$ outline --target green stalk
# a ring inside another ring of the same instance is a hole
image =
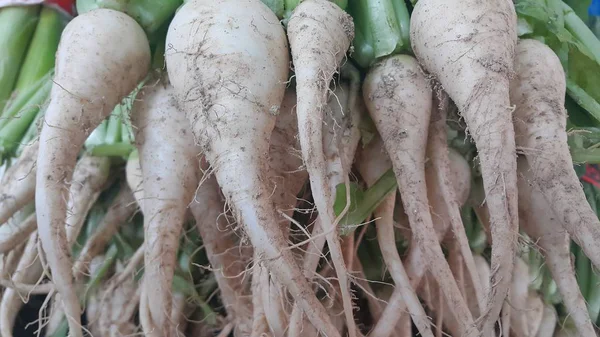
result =
[[[594,57],[596,62],[600,64],[600,42],[584,21],[566,4],[562,2],[562,8],[564,12],[565,27],[569,30],[569,32],[577,38],[588,50]]]
[[[600,104],[582,88],[571,79],[567,78],[567,92],[570,97],[580,106],[584,109],[588,111],[596,120],[600,121]]]
[[[65,21],[60,13],[55,9],[48,7],[44,7],[41,11],[39,21],[29,47],[18,77],[14,90],[18,92],[27,88],[35,83],[51,70],[54,66],[56,53],[61,35],[65,25]]]
[[[9,105],[5,107],[0,118],[0,128],[3,128],[11,119],[28,106],[30,102],[33,98],[43,87],[49,83],[52,83],[51,79],[53,75],[53,71],[49,71],[43,78],[39,80],[35,83],[30,86],[18,95]]]
[[[128,144],[132,144],[134,141],[134,135],[132,126],[130,122],[126,121],[124,121],[123,125],[121,131],[122,129],[121,139],[122,139],[121,143]]]
[[[45,103],[49,96],[52,85],[52,81],[47,80],[31,98],[23,109],[21,109],[20,113],[11,117],[9,121],[0,130],[0,152],[5,153],[14,151],[21,142],[21,140],[31,124],[40,111],[40,107]]]
[[[600,315],[600,278],[599,271],[595,270],[592,265],[592,270],[590,274],[590,278],[589,283],[590,287],[588,295],[585,299],[587,303],[588,309],[589,314],[592,322],[597,322]]]
[[[391,0],[394,7],[395,16],[399,26],[401,39],[404,50],[411,51],[410,38],[410,14],[407,7],[405,2],[402,0]]]
[[[78,13],[81,14],[97,8],[108,8],[120,11],[126,13],[136,20],[145,31],[149,35],[155,32],[176,13],[175,12],[183,2],[182,0],[109,0],[77,0],[76,4]]]
[[[349,8],[349,12],[354,18],[356,35],[353,44],[356,51],[351,55],[359,64],[363,68],[369,67],[376,59],[397,53],[404,50],[409,51],[410,49],[409,33],[410,27],[410,16],[404,0],[358,0],[350,3]]]
[[[182,276],[175,272],[172,282],[172,288],[174,292],[180,293],[192,299],[193,302],[198,306],[199,306],[204,316],[204,320],[208,323],[206,324],[213,326],[217,324],[217,315],[210,305],[199,295],[193,283],[186,278]]]
[[[109,248],[104,258],[105,258],[103,263],[97,271],[88,282],[86,286],[85,293],[81,300],[84,305],[85,301],[90,293],[99,286],[102,280],[116,260],[118,254],[118,250],[115,244],[112,244]]]
[[[260,0],[268,7],[274,12],[279,19],[283,18],[285,10],[284,0]]]
[[[120,103],[114,110],[110,117],[109,116],[106,132],[106,136],[104,142],[106,144],[113,144],[119,142],[121,137],[121,119],[123,107]]]
[[[101,124],[97,127],[92,132],[85,142],[84,147],[89,150],[89,149],[93,149],[95,147],[103,144],[105,139],[106,139],[107,131],[108,119],[104,119]]]
[[[124,143],[120,143],[108,144],[103,144],[95,146],[88,150],[92,156],[105,157],[122,157],[127,158],[131,152],[135,149],[135,146],[129,143]]]
[[[40,6],[13,6],[0,9],[0,45],[2,49],[0,53],[0,110],[3,109],[12,92],[28,46],[37,24]]]
[[[126,12],[127,8],[128,0],[77,0],[76,5],[77,13],[80,14],[99,8],[111,9],[123,12]]]
[[[64,317],[59,326],[56,330],[50,337],[67,337],[68,331],[68,323],[66,319]]]
[[[600,147],[595,149],[572,149],[571,152],[572,159],[574,163],[583,163],[596,164],[600,163]]]
[[[161,36],[161,37],[158,41],[157,46],[152,59],[152,64],[151,69],[153,69],[162,70],[166,68],[165,57],[164,59],[165,49],[166,34],[165,36]]]
[[[30,124],[28,129],[22,139],[15,153],[15,156],[18,157],[20,156],[24,148],[28,145],[37,137],[39,124],[38,123],[40,119],[44,114],[45,110],[39,110],[32,123]]]
[[[389,169],[367,190],[362,194],[355,207],[351,207],[349,212],[344,216],[340,222],[340,229],[343,234],[347,234],[355,229],[357,225],[361,224],[375,210],[388,194],[395,191],[397,187],[395,175],[392,169]],[[335,211],[337,217],[345,207],[346,195],[346,187],[344,183],[337,186],[336,200],[336,204],[340,205]]]
[[[176,10],[182,5],[183,1],[181,0],[132,0],[128,2],[127,13],[137,21],[147,33],[152,33],[156,31],[175,14]]]

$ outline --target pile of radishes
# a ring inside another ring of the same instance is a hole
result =
[[[19,310],[32,294],[46,294],[36,328],[47,336],[206,336],[375,336],[550,336],[567,331],[559,317],[567,317],[578,336],[596,336],[595,324],[576,278],[570,247],[572,239],[596,268],[600,268],[600,221],[587,199],[571,158],[565,104],[567,80],[560,57],[544,42],[518,37],[517,11],[511,0],[419,0],[410,15],[410,47],[380,57],[360,70],[352,59],[356,42],[363,34],[342,4],[324,0],[303,0],[282,16],[259,0],[189,0],[180,6],[159,43],[149,41],[148,30],[127,13],[107,8],[90,9],[71,20],[63,31],[57,53],[50,97],[39,124],[39,133],[3,175],[0,187],[1,259],[0,337],[12,337]],[[561,316],[529,279],[537,267],[547,270],[564,307]],[[103,155],[89,149],[120,142],[124,153]],[[542,265],[528,264],[529,251],[539,252]],[[98,136],[117,129],[115,140]],[[484,254],[473,247],[491,244]]]

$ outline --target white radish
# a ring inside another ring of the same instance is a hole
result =
[[[281,214],[280,223],[285,237],[288,238],[291,230],[291,221],[297,202],[297,196],[305,184],[308,177],[306,170],[302,168],[302,159],[297,139],[298,131],[298,124],[294,109],[297,101],[297,97],[294,89],[287,89],[270,140],[269,159],[271,170],[271,182],[274,186],[273,201],[277,210]],[[263,328],[260,321],[264,318],[274,336],[283,336],[288,325],[284,294],[284,290],[270,278],[265,266],[261,264],[254,268],[263,268],[259,273],[263,277],[258,277],[252,281],[265,280],[264,284],[259,285],[253,283],[253,289],[259,288],[259,292],[253,292],[253,297],[261,295],[262,299],[254,298],[254,314],[258,320],[256,333]],[[264,310],[258,310],[257,306],[262,303]]]
[[[486,306],[479,321],[485,336],[491,335],[505,299],[511,282],[518,235],[516,157],[509,90],[509,81],[513,74],[514,53],[517,41],[517,17],[512,1],[502,0],[421,0],[415,6],[411,16],[411,46],[418,60],[439,82],[457,106],[477,147],[491,220],[492,239],[492,286],[488,293]]]
[[[23,253],[26,247],[28,242],[24,242],[11,250],[9,253],[0,256],[0,279],[5,280],[11,277],[18,265],[21,259]],[[13,286],[15,282],[11,282]],[[8,288],[10,287],[4,285]]]
[[[101,300],[99,311],[98,324],[101,336],[105,336],[109,337],[116,336],[129,336],[135,334],[137,329],[133,323],[133,319],[137,311],[141,292],[134,278],[130,278],[116,287],[104,292],[99,296]],[[116,272],[122,271],[122,267],[118,263]],[[178,336],[171,333],[166,336]]]
[[[38,248],[37,243],[38,237],[37,233],[32,233],[30,236],[22,256],[12,277],[13,282],[30,284],[38,282],[42,275],[43,270],[38,255]],[[5,290],[0,303],[0,335],[3,337],[12,337],[15,321],[20,309],[24,303],[21,296],[17,290],[9,288]]]
[[[104,291],[107,286],[105,284],[101,284],[99,288],[91,293],[88,298],[86,302],[86,314],[88,322],[87,326],[92,336],[101,336],[99,321],[100,316],[102,307],[102,296]],[[90,274],[93,275],[97,273],[98,269],[102,266],[105,256],[103,255],[98,255],[90,261]]]
[[[587,312],[586,305],[576,281],[570,255],[570,237],[579,244],[595,266],[600,267],[600,246],[595,239],[600,237],[600,222],[587,201],[573,167],[567,141],[566,124],[567,114],[564,107],[566,84],[565,74],[559,59],[549,47],[536,40],[520,40],[517,46],[515,65],[517,76],[511,83],[511,101],[515,104],[514,123],[517,144],[525,154],[525,158],[519,160],[519,199],[524,198],[519,207],[519,213],[524,221],[522,226],[526,233],[538,242],[550,270],[562,296],[570,316],[575,322],[579,333],[583,335],[594,335],[594,328]]]
[[[136,149],[135,151],[131,152],[128,158],[125,169],[126,173],[126,179],[127,183],[133,194],[135,200],[143,215],[143,203],[144,198],[143,183],[143,179],[141,167],[139,158],[139,154]]]
[[[590,319],[585,300],[579,288],[571,258],[570,243],[570,237],[563,228],[560,219],[556,215],[553,208],[548,204],[536,182],[537,172],[532,170],[526,158],[522,157],[518,159],[519,212],[521,226],[525,233],[530,236],[539,247],[548,268],[558,288],[565,307],[577,330],[581,336],[591,336],[595,334],[594,326]]]
[[[110,164],[110,158],[106,157],[94,157],[86,155],[79,159],[75,167],[68,196],[66,224],[66,235],[69,246],[72,247],[80,232],[84,224],[88,213],[104,188],[109,178]]]
[[[36,229],[37,225],[35,213],[28,216],[25,220],[20,223],[16,224],[10,224],[0,227],[0,254],[6,254],[22,243],[25,242],[32,232],[33,233]]]
[[[458,158],[451,160],[449,156],[456,156],[457,152],[449,151],[447,140],[446,122],[449,105],[449,98],[444,92],[438,92],[434,100],[437,105],[433,108],[430,124],[427,154],[430,162],[426,167],[426,173],[429,199],[431,203],[434,226],[442,231],[450,243],[450,249],[461,262],[459,266],[464,266],[467,277],[472,284],[478,310],[473,315],[479,314],[485,305],[484,293],[480,281],[460,213],[460,208],[465,202],[470,190],[471,172],[466,160]],[[456,165],[461,163],[465,164],[462,169],[452,170],[451,165]],[[463,195],[456,195],[454,191],[461,191]],[[454,172],[460,176],[450,176]],[[453,188],[456,184],[460,186]]]
[[[391,336],[397,327],[389,322],[397,322],[403,310],[400,306],[406,305],[411,316],[420,334],[424,336],[433,336],[429,320],[407,276],[396,246],[393,219],[393,211],[395,204],[396,192],[386,197],[374,212],[375,221],[377,228],[377,237],[383,258],[396,287],[394,293],[398,292],[404,301],[389,301],[381,317],[371,332],[369,336]],[[392,165],[386,152],[381,137],[376,137],[365,147],[360,151],[360,155],[357,159],[356,165],[362,177],[368,186],[372,186]]]
[[[30,202],[34,200],[35,194],[36,159],[38,154],[39,142],[36,141],[26,147],[15,163],[7,169],[1,180],[0,189],[0,225],[5,224],[13,214]]]
[[[39,235],[56,287],[61,296],[68,321],[70,334],[74,337],[82,337],[80,318],[81,310],[78,299],[73,288],[72,265],[70,250],[64,228],[67,209],[66,201],[68,197],[65,187],[71,180],[77,156],[86,138],[111,112],[116,104],[132,91],[147,73],[150,63],[150,49],[144,31],[132,18],[123,13],[108,9],[97,9],[78,16],[69,22],[62,34],[56,57],[56,63],[50,102],[44,117],[44,123],[40,134],[37,164],[35,201]]]
[[[143,326],[146,335],[165,335],[173,330],[170,310],[172,306],[172,281],[175,270],[180,236],[188,205],[192,200],[197,184],[198,159],[196,158],[197,152],[188,122],[183,111],[179,107],[173,90],[168,81],[164,80],[142,88],[132,109],[131,118],[135,133],[135,142],[138,150],[143,180],[143,204],[142,208],[144,215],[145,266],[142,296],[147,296],[152,326]]]
[[[538,331],[536,337],[540,337],[553,336],[556,326],[558,319],[555,307],[546,303],[544,306],[543,318]]]
[[[244,279],[245,265],[240,254],[239,245],[235,239],[235,235],[228,221],[225,211],[225,203],[216,180],[215,176],[209,176],[203,179],[190,206],[191,211],[196,221],[196,226],[202,238],[204,247],[220,291],[220,298],[229,316],[235,327],[235,335],[249,336],[252,328],[252,310]]]
[[[415,242],[423,255],[429,269],[439,283],[448,303],[452,303],[456,317],[461,325],[461,335],[470,336],[477,333],[473,319],[465,300],[462,296],[443,253],[436,234],[430,212],[425,174],[425,163],[427,140],[432,104],[432,93],[431,88],[416,60],[408,55],[395,55],[380,61],[371,68],[363,84],[363,92],[369,112],[380,134],[392,162],[405,211],[409,220]]]
[[[359,88],[350,78],[349,82],[344,81],[337,85],[328,101],[324,122],[328,127],[323,129],[322,140],[326,162],[325,172],[328,179],[328,187],[330,196],[334,194],[338,185],[346,184],[360,139],[360,131],[358,127],[360,117],[365,109],[363,101],[359,95]],[[313,226],[312,237],[306,248],[303,261],[304,275],[309,279],[313,279],[320,259],[323,255],[323,249],[328,236],[323,233],[327,230],[323,224],[323,219],[320,212]],[[302,313],[296,304],[292,310],[289,327],[289,336],[297,336],[301,333],[303,328],[308,329],[306,324],[302,323]],[[330,235],[337,235],[335,228],[329,228]],[[345,269],[346,264],[340,247],[340,255]],[[342,293],[342,307],[344,302]],[[313,187],[312,191],[314,196],[315,191]],[[345,317],[347,317],[346,311],[344,310]]]
[[[168,48],[165,56],[170,79],[192,126],[192,130],[208,161],[215,171],[217,180],[226,198],[232,204],[235,216],[244,227],[254,247],[265,261],[273,276],[286,287],[309,315],[311,320],[322,332],[330,337],[339,336],[325,309],[319,302],[298,267],[279,228],[274,206],[270,198],[272,191],[267,188],[267,180],[269,140],[275,124],[276,115],[284,95],[289,63],[288,47],[283,29],[274,13],[259,0],[220,0],[216,1],[192,0],[187,2],[180,8],[170,25],[166,44]]]
[[[354,36],[354,26],[351,16],[334,3],[326,0],[304,0],[295,8],[289,20],[287,30],[292,55],[297,86],[298,103],[297,110],[299,136],[303,158],[309,175],[312,193],[326,237],[332,260],[340,287],[346,321],[350,337],[356,337],[356,328],[353,316],[350,286],[337,233],[334,229],[337,224],[333,209],[334,199],[327,174],[327,158],[324,152],[327,145],[323,143],[323,133],[324,111],[326,107],[330,83],[338,70]]]
[[[83,275],[88,268],[91,261],[105,250],[106,246],[119,229],[133,214],[135,210],[135,201],[132,193],[127,184],[121,184],[120,190],[98,226],[97,230],[87,239],[73,266],[73,271],[76,279]]]
[[[543,312],[543,304],[538,295],[529,290],[529,266],[520,258],[516,258],[515,267],[511,290],[509,293],[509,302],[511,316],[510,321],[511,330],[515,332],[517,336],[535,336],[542,320]]]

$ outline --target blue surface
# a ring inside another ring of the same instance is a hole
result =
[[[592,2],[589,7],[588,12],[590,16],[600,16],[600,0],[592,0]]]

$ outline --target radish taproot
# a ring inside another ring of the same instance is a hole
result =
[[[181,7],[170,24],[167,36],[166,64],[171,82],[192,126],[193,133],[214,172],[227,201],[231,203],[235,216],[244,227],[254,248],[258,250],[274,277],[285,286],[308,314],[312,323],[328,336],[333,337],[339,336],[324,307],[317,299],[289,250],[278,222],[274,206],[270,196],[272,192],[267,186],[269,140],[275,124],[275,119],[284,96],[289,64],[288,48],[284,30],[274,13],[259,0],[223,1],[190,0]]]
[[[37,226],[36,218],[35,213],[32,213],[24,220],[19,223],[15,224],[8,224],[0,227],[0,254],[7,254],[16,247],[24,243],[30,235],[32,233],[36,230]]]
[[[340,286],[344,311],[350,337],[356,337],[356,328],[353,316],[350,287],[337,232],[333,230],[336,219],[333,206],[334,200],[326,170],[326,157],[324,151],[323,134],[324,110],[327,104],[330,84],[349,48],[354,35],[353,18],[334,3],[326,0],[304,0],[295,8],[288,22],[287,30],[294,67],[298,99],[297,110],[299,136],[303,158],[308,172],[313,196],[326,237],[332,260]]]
[[[2,181],[0,185],[0,225],[5,224],[17,211],[25,206],[29,202],[34,200],[35,194],[36,161],[39,147],[39,142],[36,141],[26,147],[17,161],[11,166],[7,170],[2,177]]]
[[[305,185],[308,177],[306,170],[302,167],[303,163],[298,140],[298,124],[295,112],[297,97],[295,89],[287,88],[273,132],[270,139],[269,160],[271,171],[271,181],[274,191],[272,199],[280,216],[280,222],[285,238],[289,239],[290,233],[296,232],[300,229],[292,230],[292,218],[298,202],[297,196]],[[268,271],[264,270],[260,273],[266,281],[260,286],[265,318],[271,331],[274,336],[283,336],[288,326],[288,311],[285,305],[285,290],[270,277]],[[253,297],[259,295],[253,293]]]
[[[323,151],[326,158],[325,165],[325,172],[328,179],[328,187],[330,195],[334,194],[338,185],[345,184],[348,180],[355,154],[360,140],[359,119],[365,108],[363,100],[359,95],[359,88],[350,77],[348,82],[344,80],[332,89],[333,94],[329,99],[325,108],[323,123],[328,127],[323,128],[322,139]],[[310,280],[314,280],[319,260],[323,255],[323,249],[327,238],[326,231],[337,236],[338,231],[333,228],[326,230],[323,224],[323,219],[320,212],[313,226],[312,236],[307,245],[303,261],[304,275]],[[306,333],[309,328],[302,322],[302,313],[296,304],[291,314],[288,337],[297,336]],[[343,257],[340,244],[340,255],[345,269],[346,263]],[[342,78],[346,74],[342,73]]]
[[[375,222],[377,230],[377,238],[385,264],[395,284],[395,288],[402,297],[398,302],[390,299],[381,317],[369,335],[372,337],[391,336],[397,327],[389,322],[397,322],[403,310],[401,306],[405,303],[419,333],[424,336],[433,336],[428,318],[418,298],[414,289],[411,285],[399,255],[394,234],[393,211],[395,204],[396,193],[394,192],[385,198],[374,212]],[[368,186],[372,186],[392,165],[384,147],[381,137],[377,137],[359,152],[356,164],[358,170]]]
[[[110,158],[106,157],[95,157],[86,155],[79,159],[75,167],[70,185],[67,206],[67,215],[65,224],[67,241],[71,248],[77,238],[84,224],[89,211],[98,198],[109,179],[110,167]]]
[[[228,221],[225,211],[225,204],[215,177],[209,176],[201,179],[201,183],[190,205],[190,209],[196,221],[196,226],[202,238],[203,244],[221,294],[220,298],[230,319],[234,322],[235,336],[249,336],[252,329],[252,309],[244,278],[245,266],[240,255],[239,245],[234,238],[235,234]]]
[[[135,212],[135,201],[131,190],[127,184],[123,183],[120,188],[119,192],[99,224],[95,232],[87,239],[76,260],[73,267],[74,276],[77,281],[89,268],[91,261],[97,256],[104,252],[106,246],[122,225],[124,225]]]
[[[363,93],[368,110],[379,132],[390,157],[401,195],[403,206],[409,220],[414,241],[424,258],[429,269],[439,284],[448,302],[454,306],[455,315],[461,326],[461,335],[469,336],[478,334],[473,318],[453,276],[437,238],[430,212],[425,174],[425,162],[428,133],[432,104],[432,90],[415,58],[405,55],[396,55],[381,60],[370,69],[363,84]]]
[[[71,256],[65,232],[66,203],[67,197],[64,187],[71,179],[77,156],[84,142],[89,135],[125,96],[129,94],[146,75],[150,65],[150,48],[144,31],[132,18],[120,12],[107,9],[98,9],[83,14],[70,21],[63,32],[58,49],[50,103],[45,113],[43,126],[40,133],[37,163],[35,200],[39,235],[52,273],[53,281],[61,295],[69,325],[69,330],[73,337],[82,337],[82,328],[80,322],[81,309],[73,287],[72,266]]]
[[[552,305],[548,304],[544,304],[544,308],[543,317],[541,322],[536,337],[540,337],[553,336],[555,331],[558,320],[558,316],[556,310]]]
[[[511,101],[516,107],[513,120],[516,134],[516,144],[521,149],[533,171],[532,181],[541,194],[571,237],[582,249],[596,267],[600,269],[600,221],[589,205],[575,171],[567,142],[566,124],[567,120],[567,113],[564,107],[565,102],[566,80],[565,74],[558,56],[547,46],[537,40],[521,40],[518,45],[515,66],[518,75],[511,83]]]
[[[512,123],[511,104],[509,94],[509,81],[513,74],[514,53],[517,41],[517,19],[513,2],[505,0],[421,0],[416,5],[411,17],[411,46],[418,60],[439,82],[457,106],[477,147],[484,181],[486,199],[490,212],[492,236],[492,286],[487,295],[487,306],[483,309],[480,322],[484,335],[489,336],[494,328],[510,286],[517,243],[518,223],[515,132]]]
[[[16,283],[22,283],[33,284],[40,281],[43,272],[42,265],[38,256],[38,248],[37,244],[38,238],[38,234],[34,232],[30,236],[17,267],[12,277],[12,281]],[[0,335],[3,337],[12,337],[16,318],[21,308],[24,304],[22,296],[17,290],[9,288],[5,290],[0,303]]]
[[[571,259],[570,237],[562,227],[562,223],[544,197],[543,193],[536,183],[537,172],[533,171],[525,157],[520,157],[518,161],[518,170],[519,206],[520,224],[525,233],[540,247],[540,251],[545,258],[545,262],[560,292],[563,304],[566,309],[571,320],[575,323],[576,329],[581,336],[591,336],[595,334],[593,324],[588,313],[586,302],[580,290]],[[548,73],[548,68],[544,68],[544,73]],[[544,87],[540,84],[539,89]]]
[[[467,277],[473,286],[474,294],[478,310],[472,314],[477,315],[485,306],[483,290],[460,213],[460,208],[465,202],[470,190],[471,172],[467,162],[455,157],[451,160],[450,155],[457,155],[456,151],[449,151],[447,140],[447,128],[446,124],[449,105],[449,98],[445,92],[438,92],[434,97],[434,107],[430,123],[429,136],[427,147],[427,155],[429,159],[429,165],[426,165],[426,171],[428,194],[432,209],[432,215],[435,227],[439,227],[446,237],[450,250],[460,263],[460,267],[464,266]],[[460,165],[464,166],[453,171],[453,165]],[[452,173],[457,173],[452,180]],[[462,195],[455,195],[462,191]]]
[[[148,335],[168,335],[174,328],[170,319],[172,304],[172,281],[176,266],[180,236],[188,205],[192,200],[197,186],[198,154],[185,113],[179,108],[174,91],[167,79],[142,87],[132,108],[131,119],[135,132],[135,141],[138,151],[143,180],[143,199],[145,255],[145,267],[142,296],[152,297],[148,300],[152,327],[144,326],[144,332]]]

